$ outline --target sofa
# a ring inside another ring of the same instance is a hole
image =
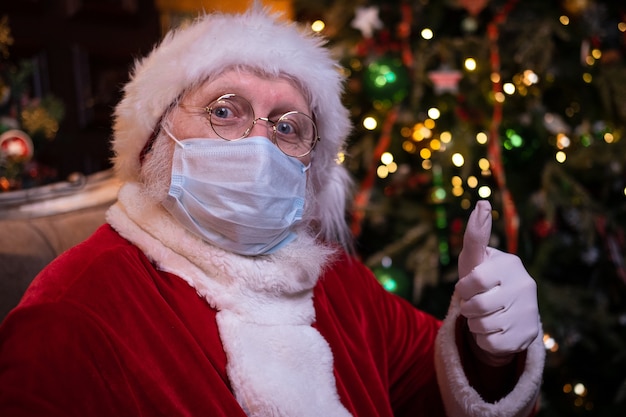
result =
[[[88,176],[74,174],[65,181],[31,189],[0,193],[0,321],[17,304],[33,278],[50,262],[66,250],[84,240],[105,222],[104,218],[106,210],[115,202],[120,185],[109,170]]]

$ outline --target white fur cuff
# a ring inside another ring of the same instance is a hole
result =
[[[543,343],[543,336],[541,332],[528,348],[524,370],[513,390],[506,396],[494,403],[485,402],[475,389],[471,387],[463,369],[457,345],[455,328],[457,320],[460,315],[460,308],[459,297],[455,294],[452,298],[448,314],[438,334],[436,342],[435,362],[438,381],[446,410],[449,416],[460,417],[527,417],[532,411],[536,403],[540,389],[545,357],[545,349]]]

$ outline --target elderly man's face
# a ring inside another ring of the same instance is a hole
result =
[[[206,107],[217,98],[225,94],[232,93],[247,99],[252,106],[255,117],[267,118],[275,121],[288,111],[296,111],[309,115],[311,114],[305,97],[291,81],[283,78],[269,79],[249,72],[230,70],[205,83],[181,99],[181,105],[172,114],[170,121],[173,136],[180,140],[191,138],[215,138],[220,141],[219,136],[212,128],[206,113],[187,110],[191,108]],[[271,140],[272,132],[271,124],[264,121],[258,121],[247,136],[263,136]],[[304,164],[308,164],[310,160],[310,155],[300,158]]]
[[[175,107],[169,117],[169,129],[172,135],[179,140],[194,138],[203,138],[211,140],[223,140],[213,130],[205,111],[190,111],[187,107],[205,107],[222,95],[232,93],[243,97],[251,103],[256,117],[265,117],[271,120],[275,120],[287,111],[297,111],[310,115],[308,103],[305,97],[292,81],[283,78],[269,79],[246,71],[229,70],[205,83],[182,98],[180,105]],[[157,201],[163,201],[167,198],[171,177],[171,163],[175,145],[168,135],[162,132],[153,149],[147,156],[142,166],[141,179],[145,192]],[[271,139],[271,127],[264,121],[259,121],[250,132],[248,136],[263,136]],[[299,159],[306,165],[310,162],[310,154]]]

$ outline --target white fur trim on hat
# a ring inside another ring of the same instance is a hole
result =
[[[122,181],[137,181],[140,169],[140,154],[163,114],[185,89],[228,67],[235,66],[248,66],[276,76],[284,74],[297,80],[306,89],[311,98],[310,108],[316,118],[320,140],[314,151],[309,177],[316,197],[307,201],[311,215],[319,226],[321,235],[327,239],[337,239],[343,243],[347,240],[346,229],[342,226],[345,207],[346,193],[350,184],[345,168],[336,162],[337,154],[342,150],[351,126],[347,109],[342,105],[343,79],[336,61],[332,59],[323,39],[311,32],[257,7],[242,14],[205,14],[187,27],[170,32],[145,58],[136,62],[130,81],[124,88],[124,97],[116,108],[113,133],[114,169]]]

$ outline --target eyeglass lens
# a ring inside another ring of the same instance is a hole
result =
[[[311,151],[317,140],[317,134],[316,127],[312,119],[306,114],[294,111],[286,113],[275,121],[264,118],[255,118],[252,106],[245,98],[232,94],[228,94],[219,98],[209,106],[209,120],[213,129],[217,135],[226,140],[236,140],[246,137],[258,120],[263,120],[272,125],[273,139],[277,146],[287,155],[299,157],[305,155]]]

